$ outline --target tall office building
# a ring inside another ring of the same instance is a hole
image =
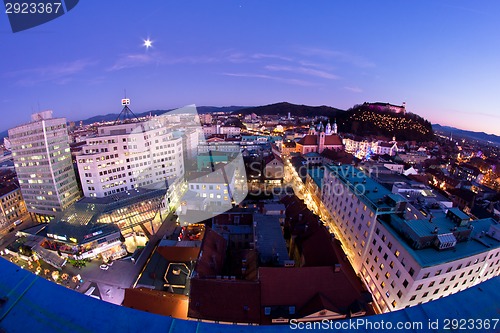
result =
[[[35,214],[37,220],[45,221],[56,213],[63,210],[77,200],[80,196],[73,167],[69,145],[69,140],[65,118],[52,118],[52,111],[45,111],[32,115],[31,122],[8,130],[16,170],[22,194],[25,200],[28,211]]]

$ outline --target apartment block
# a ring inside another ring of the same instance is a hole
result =
[[[475,285],[499,274],[500,264],[500,225],[493,219],[473,220],[457,208],[451,208],[437,212],[430,212],[424,207],[417,207],[411,204],[401,195],[392,193],[370,177],[366,170],[359,169],[349,165],[328,165],[325,169],[322,192],[322,200],[333,221],[333,226],[336,235],[341,241],[350,261],[371,292],[381,312],[387,312],[423,303],[455,293]]]

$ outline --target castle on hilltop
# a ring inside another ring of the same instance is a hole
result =
[[[364,102],[362,106],[374,111],[391,112],[397,114],[405,114],[406,112],[406,104],[404,101],[401,106],[395,105],[389,103],[385,103],[379,102],[374,103]]]

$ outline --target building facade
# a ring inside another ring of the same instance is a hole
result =
[[[22,194],[26,203],[27,208],[30,213],[35,213],[38,220],[45,220],[47,216],[53,216],[56,212],[60,212],[77,200],[80,196],[71,158],[68,133],[65,118],[52,118],[52,111],[46,111],[32,115],[32,122],[13,128],[9,130],[9,137],[16,170]]]
[[[396,310],[430,301],[461,291],[485,280],[498,275],[500,266],[500,249],[499,224],[492,219],[472,220],[458,209],[449,209],[440,213],[428,213],[409,204],[402,196],[392,193],[366,175],[364,171],[348,165],[328,166],[325,171],[322,193],[322,200],[333,222],[331,226],[342,243],[355,270],[361,277],[371,292],[380,311],[384,312]]]
[[[0,187],[0,219],[3,215],[6,223],[12,223],[18,220],[27,213],[26,205],[22,196],[20,188],[15,184],[10,184],[4,187]],[[1,222],[0,227],[1,229]]]
[[[100,127],[97,137],[87,140],[87,144],[82,149],[82,153],[77,158],[78,171],[82,182],[83,193],[87,197],[105,197],[139,187],[161,187],[176,180],[184,175],[184,162],[182,137],[176,137],[171,130],[160,121],[155,119],[146,122],[126,123]]]

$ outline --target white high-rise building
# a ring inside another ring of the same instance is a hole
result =
[[[392,193],[361,170],[350,165],[330,165],[325,168],[322,190],[322,202],[333,220],[330,226],[340,240],[354,269],[364,281],[373,295],[375,302],[381,312],[393,311],[437,299],[463,290],[498,275],[500,270],[500,224],[491,218],[478,220],[473,220],[457,208],[451,208],[444,211],[430,211],[426,206],[418,207],[411,204],[401,195]]]
[[[68,207],[80,197],[72,162],[69,144],[69,138],[65,118],[52,118],[52,111],[46,111],[32,115],[32,122],[13,128],[8,131],[16,170],[22,194],[29,212],[36,214],[38,220],[46,220],[46,216],[52,216]]]
[[[104,197],[138,187],[164,187],[166,182],[171,183],[184,175],[184,167],[182,137],[175,136],[172,130],[166,126],[164,121],[156,118],[145,122],[131,122],[99,127],[97,137],[87,139],[87,144],[83,146],[82,153],[77,158],[78,170],[82,184],[83,192],[86,197]]]

